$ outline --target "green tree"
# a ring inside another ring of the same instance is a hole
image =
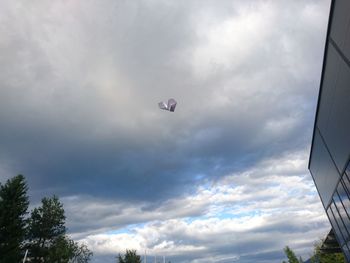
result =
[[[316,243],[315,242],[313,254],[311,258],[311,262],[314,263],[346,263],[345,257],[344,257],[343,253],[329,253],[331,254],[322,253],[321,249],[322,243],[323,245],[323,240],[321,240]],[[287,245],[284,250],[285,253],[287,257],[288,258],[288,263],[302,263],[303,262],[300,256],[299,261],[294,253]],[[287,262],[283,261],[282,263],[287,263]]]
[[[29,203],[27,194],[28,188],[24,176],[19,175],[8,180],[3,186],[0,182],[0,263],[8,263],[21,262],[26,249],[30,249],[28,257],[32,262],[55,263],[84,263],[89,262],[93,254],[84,244],[81,245],[68,238],[66,234],[64,209],[57,197],[47,198],[43,198],[41,206],[33,210],[29,218],[27,218],[27,213]]]
[[[292,249],[290,249],[287,245],[284,249],[284,253],[285,253],[288,259],[288,263],[303,263],[302,258],[301,260],[301,256],[299,260]],[[284,260],[283,263],[286,263]]]
[[[59,262],[66,263],[64,262],[75,263],[86,263],[90,261],[92,257],[93,253],[84,244],[80,245],[67,237],[68,236],[61,236],[56,239],[54,245],[49,249],[48,256],[48,262]]]
[[[3,185],[0,184],[0,247],[1,263],[7,263],[20,262],[24,253],[23,249],[26,233],[26,216],[29,203],[27,193],[28,188],[24,176],[18,175],[9,180]]]
[[[141,263],[141,258],[138,254],[137,256],[136,250],[129,250],[127,249],[125,254],[123,258],[120,254],[119,254],[117,258],[117,263]]]
[[[72,247],[73,251],[73,257],[72,257],[70,262],[73,263],[85,263],[90,261],[93,255],[93,254],[88,248],[85,244],[83,244],[79,245],[78,243],[71,240],[70,241],[70,246]]]
[[[41,206],[32,210],[29,222],[29,229],[28,233],[29,241],[29,256],[34,262],[55,263],[85,263],[91,260],[93,253],[88,249],[86,245],[80,245],[67,237],[66,233],[64,209],[62,204],[56,196],[51,197],[53,198],[43,198]]]
[[[47,262],[69,262],[70,259],[73,258],[74,254],[74,247],[72,243],[74,243],[73,241],[69,239],[65,236],[59,236],[59,237],[55,239],[52,245],[48,250],[47,257]]]
[[[336,253],[326,254],[321,252],[321,247],[323,243],[323,242],[322,238],[321,240],[315,243],[314,248],[313,255],[311,258],[311,262],[314,263],[346,263],[345,257],[344,257],[343,253]]]
[[[29,245],[30,257],[36,262],[40,261],[49,262],[56,262],[55,254],[57,257],[57,261],[61,263],[61,258],[57,251],[63,254],[63,249],[65,240],[64,236],[66,231],[65,224],[65,218],[63,206],[55,195],[51,198],[42,198],[42,205],[32,211],[29,221],[29,231],[28,235],[29,239]]]

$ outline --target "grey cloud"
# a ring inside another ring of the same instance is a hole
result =
[[[317,231],[313,230],[304,231],[302,221],[298,227],[285,229],[281,232],[277,225],[271,232],[271,228],[263,232],[257,232],[253,229],[249,231],[226,231],[215,233],[204,233],[200,236],[194,236],[198,234],[187,231],[181,227],[177,229],[178,225],[173,221],[174,228],[163,228],[166,223],[154,225],[154,227],[160,233],[155,242],[147,241],[151,247],[148,247],[148,255],[163,255],[175,262],[205,262],[209,259],[219,258],[224,256],[231,257],[235,256],[244,262],[280,262],[283,257],[282,250],[285,245],[289,245],[305,258],[307,253],[304,248],[310,248],[315,240],[307,237],[309,236],[318,236],[322,233],[326,233],[328,226],[320,225]],[[160,243],[166,239],[169,245],[160,250],[153,250]],[[192,251],[179,251],[178,247],[189,245],[193,247]],[[293,243],[293,240],[304,240],[298,244]],[[149,239],[151,239],[152,234],[148,234]],[[170,233],[170,229],[176,230]],[[94,243],[88,242],[91,246]],[[301,219],[299,216],[295,218]],[[225,228],[225,224],[221,227]],[[175,245],[174,249],[171,245]],[[99,242],[105,243],[100,240]]]
[[[161,228],[163,220],[194,218],[229,210],[233,213],[263,209],[272,213],[282,205],[273,201],[279,195],[264,192],[276,178],[287,177],[300,187],[295,198],[288,198],[290,193],[280,196],[289,205],[291,214],[301,209],[298,204],[304,200],[310,202],[309,208],[314,210],[318,201],[314,194],[307,195],[311,188],[303,168],[278,167],[277,163],[283,159],[293,158],[306,148],[310,141],[318,86],[329,1],[223,1],[162,1],[50,2],[40,1],[27,5],[23,2],[3,1],[0,13],[0,58],[0,163],[1,181],[18,173],[26,175],[34,203],[44,196],[57,194],[61,196],[66,208],[69,228],[77,239],[113,229],[122,229],[131,224],[150,224],[159,219],[157,228]],[[292,223],[283,218],[275,220],[271,217],[271,223],[247,233],[240,244],[235,243],[231,232],[221,236],[213,234],[210,241],[179,232],[163,234],[175,242],[212,246],[205,251],[192,251],[182,255],[174,255],[175,261],[196,263],[201,254],[218,259],[223,254],[234,257],[231,250],[234,245],[242,262],[276,262],[282,255],[274,242],[262,244],[273,232],[277,240],[289,241],[313,236],[326,228],[322,220],[302,226],[302,218]],[[213,188],[223,182],[242,186],[241,199],[218,200],[213,205],[204,197],[196,203],[190,197],[197,194],[198,189]],[[157,101],[173,96],[179,102],[175,114],[165,114],[157,108]],[[264,25],[258,31],[247,22]],[[255,192],[256,196],[249,195],[249,190]],[[304,154],[298,160],[308,158]]]
[[[63,198],[67,213],[69,228],[72,233],[81,233],[78,235],[87,235],[86,231],[96,232],[112,228],[117,229],[125,227],[129,224],[145,223],[150,221],[177,218],[195,217],[208,215],[215,216],[225,212],[237,215],[259,211],[273,213],[282,206],[287,206],[283,209],[291,213],[300,211],[300,203],[303,203],[303,209],[314,210],[316,205],[319,201],[315,195],[310,176],[305,176],[305,168],[300,170],[304,162],[299,163],[304,157],[304,153],[294,153],[275,160],[264,161],[242,174],[232,174],[220,180],[207,181],[207,186],[199,185],[191,195],[185,194],[166,200],[135,202],[131,200],[127,202],[122,199],[115,199],[107,200],[86,195],[79,195]],[[254,177],[255,172],[259,172],[260,177]]]
[[[255,49],[241,61],[239,68],[222,67],[219,62],[216,71],[204,79],[194,77],[191,58],[197,47],[206,44],[198,34],[201,19],[209,17],[209,22],[216,25],[236,17],[242,18],[240,2],[224,2],[220,5],[214,5],[209,1],[200,4],[196,1],[188,3],[152,2],[124,2],[86,3],[83,8],[79,3],[45,3],[40,1],[30,7],[20,4],[16,9],[9,1],[6,6],[1,30],[6,38],[1,47],[1,53],[5,55],[0,79],[2,84],[1,96],[2,148],[0,156],[2,160],[8,159],[16,164],[13,170],[26,174],[34,193],[54,189],[58,194],[65,195],[78,192],[137,199],[165,199],[189,190],[199,182],[193,178],[219,177],[230,172],[247,168],[263,158],[302,147],[310,140],[313,102],[309,96],[315,96],[318,77],[314,72],[308,80],[302,75],[298,76],[298,65],[307,70],[319,62],[313,54],[322,54],[321,33],[309,35],[307,28],[322,30],[314,20],[305,21],[305,16],[301,11],[299,23],[292,24],[287,10],[278,15],[280,4],[250,2],[242,5],[248,11],[266,10],[264,5],[270,5],[273,14],[265,18],[280,23],[278,28],[266,28],[268,43],[255,43]],[[157,100],[170,95],[179,100],[178,111],[172,116],[163,115],[156,107]],[[283,49],[280,40],[290,45],[290,52]],[[291,10],[300,8],[301,2],[291,3]],[[231,102],[220,104],[220,93]],[[300,57],[307,54],[301,62],[293,60],[296,54]],[[280,67],[286,61],[291,64]]]
[[[311,178],[304,178],[305,170],[300,172],[299,155],[293,153],[294,159],[290,157],[262,162],[259,166],[252,168],[250,172],[254,173],[257,168],[263,173],[273,170],[265,164],[279,164],[279,166],[271,165],[282,174],[259,177],[245,177],[243,181],[237,180],[238,176],[232,175],[214,183],[204,191],[202,185],[194,195],[186,196],[155,205],[129,203],[125,204],[121,202],[117,205],[112,202],[108,202],[91,198],[79,198],[75,197],[64,199],[65,206],[69,214],[68,224],[75,238],[87,243],[96,250],[96,262],[114,258],[111,254],[107,256],[113,248],[116,254],[126,244],[133,245],[140,250],[147,249],[149,255],[165,255],[175,262],[198,262],[215,261],[223,258],[237,256],[245,262],[266,262],[275,262],[281,261],[283,247],[288,244],[301,255],[308,255],[315,241],[329,230],[329,224],[322,210],[322,206],[314,191],[313,187],[310,183]],[[286,170],[298,174],[284,175],[282,167],[288,167],[291,162],[295,165]],[[102,236],[97,233],[115,229],[111,232]],[[288,194],[289,189],[294,189],[292,194]],[[273,181],[273,184],[267,184],[266,181]],[[100,226],[106,227],[101,230]],[[101,247],[106,249],[101,251]]]

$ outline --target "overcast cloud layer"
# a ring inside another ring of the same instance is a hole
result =
[[[113,262],[113,256],[127,248],[134,248],[152,255],[165,256],[173,262],[282,262],[283,247],[288,244],[304,256],[311,252],[312,243],[324,235],[330,228],[307,168],[307,163],[317,99],[330,1],[231,1],[145,1],[36,1],[32,2],[0,0],[0,182],[20,172],[27,177],[32,201],[37,204],[42,197],[55,194],[64,202],[70,234],[77,240],[87,243],[95,253],[94,262]],[[175,113],[158,110],[157,103],[172,97],[179,101]]]

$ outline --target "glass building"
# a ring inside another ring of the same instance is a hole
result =
[[[311,173],[325,210],[327,214],[338,242],[346,257],[348,262],[350,262],[350,167],[349,159],[350,155],[350,0],[333,0],[331,5],[321,80],[310,158],[309,163],[309,169]]]

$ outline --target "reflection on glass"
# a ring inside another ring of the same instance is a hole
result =
[[[339,184],[337,190],[339,197],[340,198],[343,205],[347,213],[347,215],[350,219],[350,200],[348,195],[345,190],[343,182],[342,182],[340,183]]]
[[[350,251],[348,247],[350,244],[348,241],[347,244],[345,244],[342,248],[343,251],[346,258],[349,263],[350,260]]]
[[[346,169],[345,172],[347,175],[350,175],[350,161],[349,161]]]
[[[342,235],[339,229],[338,225],[336,221],[333,213],[331,207],[329,207],[327,211],[327,214],[330,220],[333,230],[334,230],[339,243],[342,245],[343,243],[344,245],[344,240]]]
[[[345,240],[347,241],[349,237],[348,229],[350,229],[350,222],[346,212],[341,201],[337,192],[336,192],[333,197],[333,199],[335,207],[336,210],[332,210],[338,212],[339,218],[339,220],[337,215],[336,217],[340,229],[343,234]]]
[[[350,182],[349,177],[348,175],[344,173],[342,177],[342,181],[347,192],[348,196],[350,196]]]
[[[334,202],[332,202],[331,207],[330,207],[333,213],[334,217],[339,229],[342,236],[342,241],[341,245],[343,245],[343,243],[345,243],[347,235],[346,234],[346,230],[344,225],[342,221],[339,213],[336,207]]]

